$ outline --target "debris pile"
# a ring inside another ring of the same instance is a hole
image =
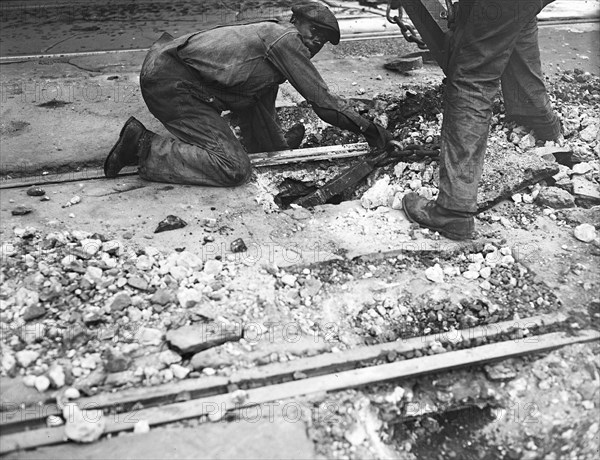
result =
[[[512,122],[507,122],[500,98],[495,102],[485,164],[479,192],[479,209],[485,209],[502,199],[510,198],[517,206],[531,210],[530,214],[536,214],[533,204],[543,208],[543,213],[555,219],[554,209],[578,207],[589,208],[600,204],[600,121],[594,106],[600,98],[600,78],[577,71],[563,74],[563,82],[568,81],[570,85],[550,85],[552,99],[562,102],[555,104],[565,132],[567,147],[561,147],[552,142],[537,141],[533,132]],[[384,116],[389,120],[387,128],[393,132],[396,139],[424,146],[438,143],[442,117],[441,110],[442,88],[417,93],[409,90],[402,99],[381,95],[370,110],[363,109],[363,115],[375,120]],[[417,163],[399,162],[394,166],[381,168],[373,173],[363,187],[359,187],[352,197],[360,199],[363,206],[368,209],[385,206],[400,210],[402,198],[407,192],[416,192],[428,199],[435,199],[438,193],[439,177],[438,161],[425,159]],[[520,219],[515,223],[520,226],[531,225],[531,219]],[[575,98],[574,93],[584,96]]]
[[[45,234],[33,227],[16,228],[13,238],[3,241],[1,249],[2,263],[0,297],[0,325],[2,329],[2,374],[10,376],[22,375],[25,384],[43,391],[71,386],[87,394],[94,392],[100,385],[116,386],[144,381],[149,385],[186,377],[193,369],[182,365],[182,357],[173,344],[179,344],[186,324],[196,324],[218,334],[237,321],[235,309],[220,312],[216,305],[227,301],[234,288],[231,283],[239,263],[230,253],[223,261],[214,259],[205,261],[191,252],[176,252],[165,257],[154,247],[135,250],[102,235],[83,231],[58,231]],[[222,342],[217,340],[206,344],[205,349]],[[167,342],[173,346],[174,350],[166,349]],[[227,340],[240,339],[239,334]]]
[[[321,457],[338,459],[393,458],[410,459],[430,457],[433,448],[442,458],[532,458],[549,459],[562,458],[567,452],[575,458],[595,459],[599,426],[595,419],[600,391],[600,377],[596,360],[597,346],[592,350],[584,346],[577,345],[555,351],[532,362],[518,358],[484,366],[479,369],[459,370],[395,383],[374,385],[367,389],[342,391],[311,401],[312,421],[309,432]]]
[[[181,379],[232,371],[236,368],[253,366],[292,359],[329,348],[329,342],[315,339],[320,333],[311,312],[298,311],[294,296],[286,291],[286,301],[272,292],[292,289],[305,306],[317,302],[322,283],[308,272],[299,277],[290,275],[271,264],[251,275],[261,280],[253,284],[241,272],[246,269],[246,259],[238,253],[246,244],[240,239],[231,241],[231,252],[205,261],[197,254],[183,250],[164,255],[153,247],[132,247],[100,234],[77,230],[45,233],[33,227],[16,227],[11,238],[5,238],[1,246],[2,268],[0,275],[0,321],[2,350],[2,376],[21,377],[25,385],[37,389],[40,393],[74,391],[89,395],[110,388],[137,385],[155,385]],[[302,340],[287,341],[284,326],[293,320],[294,334],[300,334]]]
[[[481,211],[504,199],[511,197],[519,203],[531,204],[540,193],[538,204],[552,208],[574,206],[589,207],[600,204],[600,171],[598,165],[600,154],[600,121],[594,107],[600,97],[600,78],[576,70],[564,73],[561,82],[548,84],[550,95],[563,125],[567,146],[563,147],[537,140],[533,132],[507,119],[501,98],[495,100],[483,175],[480,184],[478,205]],[[444,84],[425,90],[419,87],[404,87],[401,95],[379,94],[372,100],[350,100],[356,111],[387,128],[399,140],[406,144],[421,145],[430,149],[439,146],[443,107]],[[413,162],[400,162],[393,166],[379,168],[368,177],[365,184],[343,194],[339,199],[362,199],[363,205],[369,209],[385,206],[399,209],[402,197],[409,192],[414,191],[429,199],[437,198],[439,180],[438,161],[429,158]],[[261,200],[269,212],[287,204],[274,199],[285,187],[285,181],[291,179],[305,186],[305,194],[312,192],[353,164],[353,159],[333,164],[323,162],[291,168],[275,168],[257,172],[257,183],[263,192]],[[293,116],[294,110],[302,115],[302,120],[307,126],[307,135],[303,148],[363,141],[362,137],[324,124],[301,104],[297,109],[282,109],[284,128],[299,118]]]

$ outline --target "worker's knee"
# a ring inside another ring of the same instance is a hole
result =
[[[252,172],[252,166],[248,158],[238,160],[235,165],[232,165],[226,169],[224,176],[224,186],[238,186],[243,184],[248,181],[250,177]]]

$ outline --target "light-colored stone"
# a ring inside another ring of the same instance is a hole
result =
[[[492,287],[491,283],[489,281],[485,280],[480,283],[480,287],[484,290],[490,290]]]
[[[174,375],[171,369],[167,368],[160,371],[160,378],[161,378],[163,382],[169,382],[173,380],[174,379]]]
[[[593,168],[591,164],[587,162],[581,162],[583,163],[578,163],[573,166],[572,169],[572,173],[578,175],[584,175],[588,173],[589,172],[593,171]]]
[[[71,232],[71,236],[79,241],[82,241],[89,238],[92,234],[88,231],[80,230],[74,230]]]
[[[55,415],[49,415],[46,420],[46,423],[47,427],[52,428],[59,427],[57,426],[62,426],[64,423],[63,419],[59,416]]]
[[[111,240],[103,243],[101,248],[102,252],[118,255],[122,254],[124,247],[122,243],[120,241],[116,240]]]
[[[86,269],[86,275],[89,280],[94,281],[100,280],[102,278],[103,272],[101,268],[93,266],[88,266]]]
[[[512,265],[515,261],[514,257],[511,255],[504,255],[500,260],[500,264],[508,266],[508,265]]]
[[[149,246],[144,248],[144,254],[148,256],[149,257],[155,257],[159,255],[160,253],[160,252],[157,248]]]
[[[418,189],[417,193],[421,196],[428,200],[433,200],[437,193],[437,189],[435,188],[425,186]]]
[[[100,240],[96,239],[82,239],[80,243],[84,252],[90,255],[94,255],[100,250],[102,246],[102,242]]]
[[[50,386],[50,382],[49,378],[44,375],[40,375],[35,378],[35,382],[34,385],[36,389],[40,392],[45,392]]]
[[[141,327],[136,335],[136,339],[138,340],[141,345],[161,345],[163,338],[163,332],[158,329],[145,327]]]
[[[4,371],[4,372],[9,373],[13,372],[16,366],[17,362],[17,361],[13,354],[8,352],[5,352],[2,357],[1,364]]]
[[[88,355],[81,358],[80,359],[80,364],[78,365],[84,369],[94,370],[97,366],[97,361],[96,357]]]
[[[196,270],[201,268],[203,264],[201,258],[195,254],[191,252],[187,251],[182,251],[179,255],[176,260],[176,265],[178,266],[187,268],[192,270]]]
[[[444,271],[440,265],[438,264],[433,265],[435,266],[429,267],[425,270],[425,274],[428,280],[433,282],[436,283],[440,283],[444,282]]]
[[[190,271],[191,270],[186,267],[182,266],[171,266],[169,270],[170,275],[174,278],[179,281],[185,278],[190,275]]]
[[[15,297],[15,304],[20,307],[30,307],[38,304],[39,300],[39,295],[37,292],[24,288],[26,287],[22,287],[17,290]]]
[[[446,276],[457,276],[461,274],[460,270],[458,267],[452,266],[447,266],[445,267],[444,267],[443,271]]]
[[[138,308],[131,306],[127,308],[127,316],[132,323],[136,323],[142,320],[142,313]]]
[[[223,264],[221,261],[214,259],[210,259],[205,262],[204,268],[203,270],[206,274],[215,276],[220,274],[223,268]]]
[[[471,263],[467,266],[467,270],[465,271],[479,272],[481,269],[483,264],[480,262],[473,262],[475,263]]]
[[[293,286],[295,285],[296,281],[296,276],[291,274],[284,274],[281,278],[282,283],[288,286],[294,287]]]
[[[479,272],[480,276],[484,279],[488,279],[491,275],[491,268],[488,266],[481,268]]]
[[[190,288],[182,288],[177,292],[177,297],[180,304],[183,308],[189,308],[194,306],[200,303],[202,299],[202,293],[196,289]]]
[[[591,124],[588,126],[579,133],[581,139],[585,141],[590,143],[600,139],[600,124]]]
[[[171,350],[163,350],[159,355],[159,361],[164,364],[169,365],[179,363],[182,361],[182,357],[177,353]]]
[[[408,184],[410,189],[414,191],[415,191],[419,190],[422,186],[422,183],[420,179],[412,179]]]
[[[524,150],[529,149],[535,147],[536,143],[536,141],[535,136],[534,136],[530,133],[522,137],[518,144],[519,147]]]
[[[574,197],[568,192],[557,187],[546,187],[541,189],[536,199],[536,202],[541,205],[557,209],[562,208],[566,208],[575,206]]]
[[[39,353],[35,351],[29,350],[20,350],[15,355],[17,361],[21,367],[26,368],[36,361],[39,357]]]
[[[63,417],[66,422],[64,432],[66,437],[73,441],[83,443],[88,443],[96,441],[103,434],[106,424],[106,420],[101,410],[86,410],[84,414],[75,403],[67,403],[63,409]]]
[[[589,224],[585,223],[580,225],[575,228],[573,233],[575,237],[580,241],[587,243],[589,243],[596,239],[597,235],[597,232],[594,226]]]
[[[387,206],[389,202],[393,201],[393,197],[396,191],[396,187],[390,186],[390,178],[388,175],[384,175],[375,182],[373,186],[366,191],[361,198],[361,204],[364,209],[373,209],[382,206]]]
[[[154,264],[154,260],[153,258],[146,255],[143,255],[139,256],[136,262],[136,266],[139,270],[146,271],[150,270],[153,266]]]
[[[214,322],[212,323],[196,324],[181,327],[167,332],[166,339],[173,347],[183,354],[195,353],[221,344],[230,341],[236,341],[241,338],[242,332],[240,325],[234,325],[230,326]]]
[[[479,278],[479,272],[475,271],[468,271],[468,270],[464,272],[463,271],[462,276],[465,278],[469,280],[474,280],[478,278]]]
[[[366,431],[361,423],[354,423],[344,431],[344,435],[345,439],[353,446],[358,446],[364,442],[367,437]]]
[[[573,186],[573,192],[577,198],[586,200],[594,204],[600,204],[600,185],[594,183],[588,180],[582,176],[574,176],[572,180]]]
[[[405,170],[408,168],[409,164],[404,162],[399,162],[395,165],[394,170],[394,174],[397,178],[401,178]]]
[[[150,426],[147,420],[138,420],[135,424],[133,429],[133,433],[136,434],[142,434],[150,432]]]
[[[52,365],[48,371],[48,376],[53,387],[56,388],[60,388],[64,386],[66,377],[62,366],[56,364]]]
[[[76,388],[70,387],[64,390],[63,396],[68,400],[74,400],[80,398],[80,392]]]
[[[403,192],[396,192],[392,201],[391,208],[395,210],[399,210],[403,209],[402,202],[405,195]]]
[[[172,364],[170,367],[171,371],[172,371],[174,376],[178,379],[185,379],[190,372],[190,369],[186,367],[182,366],[178,364]]]

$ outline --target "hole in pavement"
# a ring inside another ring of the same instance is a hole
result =
[[[480,433],[481,429],[495,420],[490,407],[480,408],[473,405],[463,409],[450,411],[439,415],[425,416],[399,424],[394,426],[394,437],[400,444],[412,438],[412,443],[411,453],[418,459],[426,459],[453,458],[466,460],[486,458],[495,459],[503,458],[501,451],[495,446],[490,446]]]

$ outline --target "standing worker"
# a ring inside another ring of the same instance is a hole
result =
[[[328,41],[337,46],[340,39],[339,26],[333,13],[323,5],[311,2],[293,5],[291,21],[259,20],[250,23],[220,26],[174,39],[166,34],[152,46],[142,66],[140,80],[142,95],[149,110],[175,138],[163,137],[149,131],[132,116],[122,129],[119,139],[105,161],[104,170],[107,177],[115,177],[124,166],[139,165],[140,176],[147,180],[185,184],[217,186],[235,186],[243,183],[251,176],[250,158],[229,126],[221,117],[221,111],[229,110],[239,116],[242,139],[248,152],[273,151],[299,147],[304,131],[302,126],[285,136],[277,119],[275,103],[279,85],[287,80],[312,106],[318,116],[326,122],[343,129],[363,134],[371,148],[384,150],[392,136],[386,130],[362,117],[343,99],[332,93],[310,60]]]
[[[477,190],[482,171],[492,111],[492,103],[501,81],[507,117],[533,129],[538,139],[562,141],[560,121],[552,109],[543,80],[538,41],[537,15],[551,0],[460,0],[457,22],[448,66],[444,113],[441,135],[441,151],[439,193],[436,201],[428,200],[412,192],[403,198],[404,211],[410,220],[452,239],[468,239],[474,236],[474,216],[477,210]]]

